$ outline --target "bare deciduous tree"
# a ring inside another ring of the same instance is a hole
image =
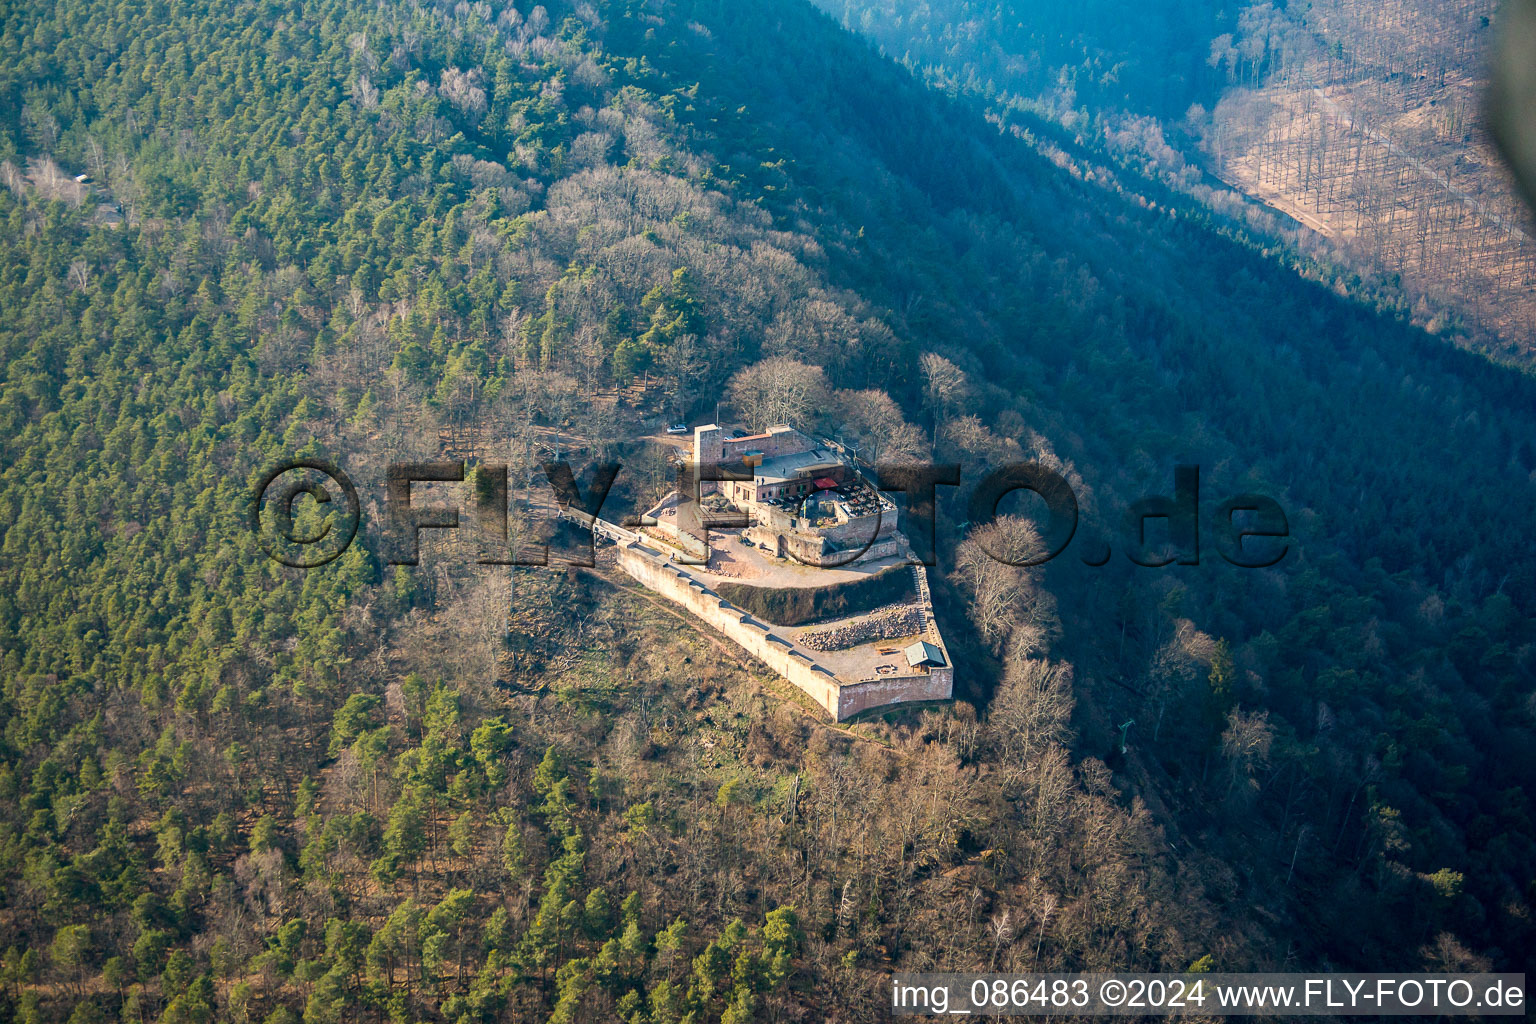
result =
[[[379,98],[379,89],[373,85],[369,76],[361,73],[357,78],[352,90],[352,98],[361,109],[368,110],[377,106]]]
[[[1228,792],[1232,793],[1241,780],[1251,787],[1256,787],[1256,774],[1268,766],[1274,735],[1267,711],[1247,712],[1235,707],[1228,715],[1226,728],[1221,737],[1221,751],[1228,760],[1231,773]]]
[[[992,522],[975,530],[959,545],[956,554],[956,567],[951,577],[966,587],[971,596],[973,621],[981,635],[999,651],[1024,616],[1026,601],[1034,589],[1033,570],[1021,564],[1041,555],[1043,547],[1038,531],[1029,520],[1015,516],[1000,516]]]
[[[969,390],[967,377],[959,367],[947,358],[932,352],[923,354],[920,360],[920,367],[924,378],[927,402],[935,422],[935,438],[939,421],[948,417],[963,401]]]
[[[780,423],[807,425],[827,408],[829,392],[824,372],[821,368],[784,357],[775,357],[758,362],[739,371],[730,381],[730,394],[739,411],[753,425],[761,429]]]

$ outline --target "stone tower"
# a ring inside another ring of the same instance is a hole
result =
[[[701,464],[721,464],[724,460],[724,431],[717,425],[712,423],[696,427],[694,432],[693,462],[695,467]],[[701,481],[697,487],[700,495],[714,491],[718,485],[709,481]]]
[[[718,464],[724,460],[724,431],[714,423],[696,427],[694,433],[694,459],[695,463]]]

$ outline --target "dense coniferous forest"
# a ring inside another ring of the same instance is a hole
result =
[[[772,1021],[873,1019],[891,970],[1520,969],[1536,946],[1536,646],[1529,506],[1536,491],[1536,381],[1438,342],[1340,277],[1123,166],[1109,174],[1064,134],[1049,148],[998,129],[975,99],[938,92],[806,2],[508,3],[65,1],[0,11],[0,968],[0,1015],[21,1021]],[[621,457],[620,502],[656,497],[669,468],[633,438],[675,418],[706,421],[719,403],[860,441],[892,455],[963,463],[966,484],[1024,457],[1056,466],[1077,489],[1084,538],[1114,549],[1106,566],[1084,565],[1076,546],[1043,569],[1018,570],[978,557],[961,490],[941,503],[935,602],[961,674],[959,700],[835,727],[790,688],[604,567],[476,567],[463,538],[425,543],[420,567],[387,565],[378,528],[385,463],[468,453],[473,463]],[[1207,544],[1200,564],[1145,569],[1124,558],[1119,515],[1142,495],[1170,493],[1179,463],[1201,466],[1202,515],[1241,490],[1273,496],[1291,523],[1288,556],[1268,570],[1231,567]],[[364,492],[361,540],[328,567],[304,572],[270,560],[247,525],[252,483],[295,455],[344,463]],[[1125,71],[1125,90],[1164,105],[1137,82],[1160,75],[1150,55]]]

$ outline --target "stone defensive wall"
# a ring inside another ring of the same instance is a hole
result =
[[[816,660],[816,652],[793,643],[724,598],[658,552],[636,539],[618,544],[618,564],[626,573],[653,591],[688,610],[706,624],[716,629],[804,692],[840,721],[869,708],[907,701],[948,699],[951,695],[953,674],[951,666],[857,683],[843,683],[834,672]]]
[[[636,541],[618,546],[618,565],[628,574],[651,590],[681,606],[730,639],[809,695],[834,716],[838,718],[840,685],[834,673],[814,660],[811,652],[798,648],[772,631],[772,627],[755,619],[711,590],[660,553]]]
[[[840,691],[838,709],[835,713],[839,722],[862,711],[904,702],[950,700],[953,693],[953,666],[947,665],[918,674],[892,676],[867,681],[843,684]]]
[[[616,543],[618,567],[650,590],[679,605],[728,638],[810,696],[839,722],[867,709],[905,702],[950,699],[953,688],[953,668],[944,650],[946,665],[863,681],[845,682],[816,658],[816,652],[788,641],[773,629],[730,602],[670,560],[668,554],[646,545],[641,535],[576,510],[562,509],[560,515],[592,530],[595,536]],[[915,566],[921,599],[928,601],[926,575],[922,566]],[[924,604],[925,618],[932,617]]]
[[[745,530],[745,537],[751,543],[765,550],[786,552],[804,564],[818,566],[830,563],[835,566],[851,561],[853,557],[873,559],[891,557],[902,552],[905,541],[897,532],[897,513],[871,514],[826,527],[815,526],[808,520],[771,506],[760,506],[758,513],[763,521]]]

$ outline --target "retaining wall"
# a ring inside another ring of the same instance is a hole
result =
[[[868,708],[906,701],[947,699],[952,694],[953,667],[845,685],[807,649],[793,644],[690,575],[668,561],[666,556],[633,539],[618,543],[618,566],[648,588],[683,607],[747,651],[810,696],[839,721]]]
[[[953,667],[945,666],[914,675],[888,677],[870,681],[845,684],[841,687],[838,714],[839,722],[865,710],[904,702],[932,700],[949,700],[953,693]]]

